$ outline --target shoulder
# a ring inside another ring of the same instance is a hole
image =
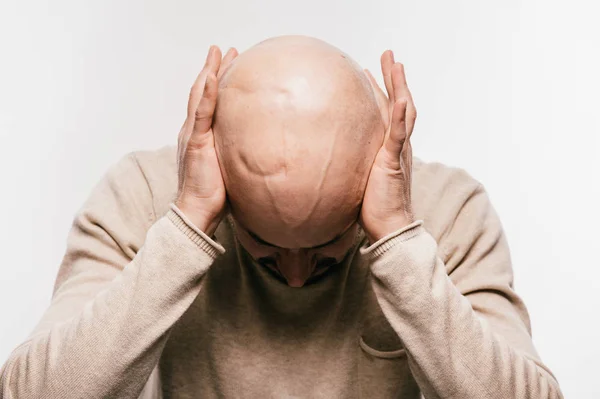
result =
[[[131,259],[143,243],[147,231],[160,216],[158,211],[162,211],[161,199],[167,197],[177,184],[174,161],[170,161],[172,151],[167,147],[152,151],[131,151],[123,154],[108,167],[100,179],[94,184],[93,188],[75,214],[68,244],[70,248],[80,245],[98,249],[102,245],[109,246],[114,251],[115,245]]]
[[[177,147],[174,145],[167,145],[156,149],[135,151],[130,154],[135,160],[148,185],[151,195],[157,219],[169,210],[169,203],[174,200],[177,192]]]
[[[415,216],[424,221],[424,226],[440,245],[452,234],[456,234],[455,226],[458,219],[467,219],[461,224],[472,225],[475,230],[477,224],[482,225],[492,209],[489,199],[482,183],[476,179],[463,168],[449,165],[438,162],[429,162],[413,157],[412,199]]]
[[[452,212],[454,207],[460,206],[464,201],[476,191],[482,189],[482,183],[476,179],[468,172],[464,168],[453,166],[438,162],[425,161],[419,158],[413,157],[413,167],[412,192],[414,205],[418,208],[423,218],[428,218],[436,215],[436,210],[444,210],[444,212]]]

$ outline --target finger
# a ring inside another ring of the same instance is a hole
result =
[[[365,73],[370,82],[372,88],[374,92],[378,106],[381,111],[384,125],[387,128],[389,124],[389,101],[387,97],[376,81],[375,79],[368,69],[364,69]]]
[[[211,127],[216,104],[218,89],[218,83],[215,72],[210,71],[206,77],[205,86],[201,100],[195,113],[195,120],[192,135],[197,136],[201,135],[207,132]]]
[[[407,138],[405,119],[407,104],[406,99],[400,99],[394,103],[390,131],[389,135],[385,141],[384,145],[392,161],[399,163],[402,149]]]
[[[403,161],[405,168],[407,168],[409,172],[412,170],[412,146],[409,138],[407,138],[407,139],[402,150],[401,158]]]
[[[230,63],[237,57],[238,53],[236,49],[232,47],[227,52],[223,58],[217,76],[217,80],[220,81],[223,75],[229,66]]]
[[[401,158],[401,166],[405,179],[405,204],[409,204],[409,212],[413,212],[410,206],[412,196],[411,192],[412,178],[412,146],[408,138],[405,142],[402,152]]]
[[[412,145],[408,137],[404,142],[403,148],[402,148],[401,152],[401,156],[400,156],[402,161],[405,166],[410,167],[412,166]]]
[[[177,152],[177,157],[178,161],[180,160],[183,154],[184,148],[184,141],[188,131],[189,131],[188,126],[188,121],[187,118],[180,130],[178,135],[177,144],[178,151]]]
[[[393,90],[395,94],[394,100],[396,101],[402,98],[407,99],[406,121],[408,138],[411,136],[414,126],[416,118],[416,108],[410,91],[408,87],[406,77],[404,65],[400,63],[395,63],[392,67],[391,75],[392,75]]]
[[[392,50],[386,50],[381,57],[381,64],[382,74],[384,79],[384,83],[388,94],[388,97],[392,102],[395,97],[393,89],[391,71],[392,71],[392,67],[394,63],[394,56]]]
[[[193,119],[189,118],[186,118],[178,134],[177,142],[178,154],[178,160],[182,159],[183,154],[184,154],[187,141],[191,133],[193,126]]]
[[[211,72],[217,73],[221,63],[221,52],[218,46],[212,45],[209,50],[203,68],[197,77],[190,91],[190,98],[188,104],[188,117],[192,116],[197,108],[202,96],[205,84],[207,74]]]
[[[185,133],[184,130],[186,126],[185,122],[178,135],[177,156],[177,164],[178,176],[181,176],[182,167],[182,163],[183,145],[182,140],[183,142],[183,137]]]

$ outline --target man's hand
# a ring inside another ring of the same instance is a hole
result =
[[[371,82],[382,112],[382,118],[387,127],[383,144],[376,157],[372,167],[364,196],[359,221],[371,244],[385,236],[413,222],[414,218],[411,201],[412,159],[412,151],[410,140],[416,118],[416,110],[406,81],[403,64],[395,62],[392,51],[388,50],[381,56],[381,66],[388,97],[386,97],[369,71],[364,70]]]
[[[211,46],[204,66],[192,87],[188,103],[187,116],[178,138],[178,192],[175,204],[196,226],[211,237],[226,211],[226,192],[215,149],[212,123],[217,99],[218,81],[229,64],[237,55],[237,51],[233,47],[228,51],[223,59],[220,49],[216,46]]]

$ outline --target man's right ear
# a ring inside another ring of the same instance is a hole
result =
[[[390,117],[390,103],[388,98],[381,88],[379,86],[375,79],[368,69],[364,69],[364,72],[368,79],[370,83],[372,88],[380,111],[384,125],[386,129],[389,125]]]

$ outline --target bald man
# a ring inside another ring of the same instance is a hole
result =
[[[263,41],[240,55],[232,48],[223,58],[218,47],[213,46],[190,94],[187,117],[175,147],[130,153],[108,171],[75,217],[49,309],[25,342],[13,351],[0,373],[0,398],[503,398],[563,398],[557,382],[534,348],[527,309],[513,288],[513,273],[506,238],[484,187],[463,170],[413,158],[410,144],[416,113],[401,64],[386,50],[381,60],[387,97],[372,76],[342,51],[319,40],[302,36],[285,36]]]

